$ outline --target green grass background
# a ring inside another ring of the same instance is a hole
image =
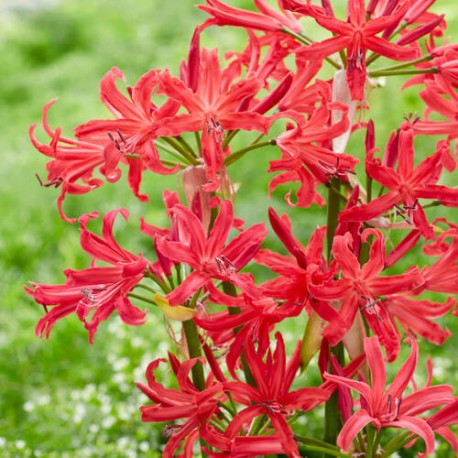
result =
[[[158,456],[162,441],[161,428],[141,423],[137,407],[146,401],[133,386],[133,380],[143,380],[143,370],[149,361],[165,354],[168,344],[161,317],[150,313],[147,324],[141,328],[128,328],[115,319],[101,325],[94,347],[88,344],[86,331],[75,317],[68,317],[55,326],[48,341],[37,338],[33,330],[43,311],[23,292],[23,285],[29,281],[56,283],[63,281],[63,268],[87,268],[89,259],[79,249],[78,229],[61,221],[54,206],[58,191],[39,187],[35,172],[45,178],[45,160],[30,144],[27,133],[29,124],[40,122],[42,106],[52,98],[60,98],[50,113],[51,126],[62,126],[70,136],[72,127],[89,119],[106,117],[107,113],[98,98],[100,78],[113,66],[121,67],[130,85],[151,68],[170,67],[176,75],[180,60],[186,56],[188,44],[195,25],[203,21],[205,15],[196,9],[191,1],[164,2],[160,0],[69,0],[58,2],[3,2],[0,6],[0,138],[1,146],[0,195],[0,457],[113,457]],[[138,216],[145,215],[150,223],[164,221],[161,195],[163,187],[176,188],[175,179],[159,177],[145,182],[144,189],[152,197],[148,204],[137,203],[123,180],[113,185],[106,185],[90,195],[68,199],[65,209],[71,216],[98,209],[100,213],[125,205],[131,212],[131,222],[118,225],[118,237],[127,249],[147,251],[150,245],[134,239]],[[236,180],[242,184],[236,211],[251,223],[266,219],[266,198],[268,154],[258,151],[232,170]],[[377,125],[379,139],[383,139],[400,121],[405,113],[423,109],[414,89],[398,94],[399,80],[389,82],[384,94],[372,94],[375,116],[384,120]],[[443,350],[425,344],[426,352],[434,352],[437,382],[457,382],[456,347],[455,337]],[[224,50],[243,47],[244,32],[215,28],[205,33],[203,45]],[[324,221],[323,211],[315,208],[308,211],[292,210],[296,235],[305,241],[316,225]],[[437,3],[436,10],[447,14],[453,30],[458,22],[457,8],[451,0]],[[304,322],[286,323],[284,330],[290,341],[300,337]],[[274,196],[273,203],[281,212],[285,207],[279,193]],[[454,331],[458,326],[451,318],[446,324]],[[240,6],[252,3],[240,0],[232,3]],[[360,149],[357,139],[351,148]]]

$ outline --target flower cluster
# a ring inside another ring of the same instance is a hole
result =
[[[50,158],[42,186],[59,188],[58,209],[62,219],[81,226],[81,247],[94,259],[86,270],[65,270],[66,283],[57,285],[31,283],[25,290],[46,310],[35,331],[46,338],[57,321],[74,312],[85,325],[92,343],[99,325],[116,310],[124,324],[142,326],[148,313],[162,312],[167,319],[182,322],[182,343],[168,359],[177,383],[167,389],[154,375],[164,358],[155,359],[146,369],[146,382],[136,385],[153,402],[140,408],[143,421],[166,423],[164,457],[181,456],[242,457],[276,454],[298,457],[311,450],[333,456],[387,457],[401,448],[415,447],[426,455],[434,452],[436,434],[445,438],[458,453],[458,441],[448,427],[458,422],[458,404],[449,385],[432,385],[432,373],[422,389],[413,380],[422,338],[441,346],[451,334],[437,319],[449,313],[456,315],[458,227],[444,217],[433,219],[429,207],[458,207],[458,190],[447,177],[457,166],[455,144],[458,128],[458,47],[445,39],[446,19],[430,10],[434,1],[408,0],[351,0],[342,19],[331,1],[279,0],[276,7],[263,0],[253,0],[255,11],[236,8],[218,0],[208,0],[198,7],[210,16],[192,35],[188,54],[175,77],[169,69],[152,69],[122,91],[123,73],[115,67],[101,81],[101,99],[112,117],[89,121],[74,128],[74,138],[63,137],[61,128],[52,128],[46,119],[54,100],[44,106],[42,126],[50,141],[41,143],[33,125],[29,135],[36,149]],[[141,218],[139,235],[150,241],[148,253],[132,253],[118,244],[112,231],[117,214],[128,217],[127,209],[112,210],[104,216],[101,237],[87,228],[97,213],[68,217],[63,206],[66,194],[83,194],[120,179],[125,170],[130,191],[142,202],[151,197],[141,191],[141,181],[155,175],[177,174],[182,184],[179,192],[164,189],[163,200],[169,224],[163,228]],[[306,235],[291,217],[270,207],[266,216],[281,248],[262,247],[269,232],[264,221],[248,227],[236,213],[235,196],[243,200],[246,183],[235,186],[231,166],[241,159],[259,175],[254,152],[268,156],[271,178],[265,197],[279,196],[286,187],[285,206],[326,212],[327,224]],[[371,119],[371,107],[377,103],[378,78],[412,74],[403,87],[420,87],[419,95],[425,106],[423,116],[406,116],[382,145],[375,136],[380,120]],[[220,57],[217,49],[203,49],[199,37],[213,26],[233,26],[246,30],[247,47]],[[304,436],[302,418],[325,403],[324,439]],[[290,349],[275,326],[291,320],[304,320],[303,337]],[[412,351],[391,383],[387,383],[386,367],[396,361],[406,343]],[[318,42],[308,35],[307,26],[313,23],[332,35]],[[316,359],[321,380],[301,375]],[[423,253],[415,259],[407,254],[412,250]],[[268,278],[252,273],[268,269]]]

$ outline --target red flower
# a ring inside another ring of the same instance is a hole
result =
[[[293,236],[291,230],[291,223],[285,214],[280,218],[271,207],[269,209],[269,218],[274,231],[285,247],[290,256],[285,256],[266,249],[259,252],[255,258],[256,262],[267,266],[280,275],[279,277],[269,280],[262,285],[262,290],[267,296],[286,301],[286,305],[293,305],[297,307],[304,306],[310,298],[307,286],[309,279],[307,268],[308,264],[315,264],[324,269],[325,263],[323,256],[323,246],[326,227],[316,229],[310,238],[309,244],[306,250]]]
[[[441,409],[426,420],[429,426],[439,435],[449,442],[455,454],[458,454],[458,440],[454,432],[448,427],[450,426],[458,424],[458,398],[445,407]],[[424,458],[425,454],[419,454],[419,458]]]
[[[70,139],[61,135],[61,127],[53,130],[46,121],[49,108],[57,101],[53,100],[44,106],[42,120],[44,131],[51,139],[49,145],[42,144],[35,136],[36,125],[32,125],[29,130],[30,139],[37,150],[52,159],[46,166],[48,173],[47,182],[42,184],[47,187],[61,187],[61,193],[58,199],[58,209],[62,219],[71,222],[77,221],[69,218],[64,214],[62,207],[66,194],[84,194],[103,185],[103,180],[92,176],[98,166],[101,173],[111,182],[117,181],[122,176],[117,162],[106,163],[105,156],[106,147],[110,143],[108,138],[103,142],[86,141]],[[81,180],[82,184],[76,182]]]
[[[213,16],[213,18],[206,21],[202,27],[213,25],[223,26],[229,25],[267,31],[280,31],[287,29],[298,32],[303,28],[292,13],[282,9],[282,13],[275,10],[264,0],[254,0],[255,4],[260,11],[260,13],[253,12],[229,6],[218,0],[207,0],[207,4],[197,6],[202,10]]]
[[[227,401],[227,397],[224,393],[222,384],[218,382],[207,381],[205,389],[200,391],[191,382],[189,376],[192,367],[200,361],[196,358],[180,363],[176,357],[169,353],[170,362],[178,384],[178,389],[167,389],[155,379],[154,372],[164,359],[158,359],[150,363],[146,370],[147,385],[137,382],[137,387],[154,402],[154,404],[140,407],[143,422],[167,422],[180,419],[185,419],[184,423],[180,425],[175,424],[166,426],[163,431],[163,435],[169,439],[163,451],[163,458],[172,458],[183,440],[186,440],[184,457],[193,458],[192,446],[199,436],[198,430],[210,421],[213,415],[219,411],[218,403]]]
[[[290,457],[300,457],[291,428],[287,421],[288,414],[299,409],[305,411],[310,410],[329,399],[330,392],[317,387],[313,388],[308,387],[290,391],[295,376],[300,364],[300,341],[289,362],[286,362],[284,343],[281,334],[277,332],[276,337],[277,344],[275,352],[268,350],[265,362],[263,359],[265,351],[256,351],[251,340],[246,340],[245,355],[256,384],[256,388],[241,381],[224,383],[225,388],[231,395],[235,402],[248,406],[235,416],[227,428],[226,432],[229,437],[235,437],[244,426],[257,416],[267,415],[271,421],[272,425],[282,444],[286,453]]]
[[[348,233],[343,236],[335,236],[332,252],[336,262],[341,270],[342,278],[320,284],[309,283],[310,294],[320,301],[331,301],[342,300],[338,310],[339,320],[330,323],[323,333],[333,345],[341,340],[352,325],[359,309],[363,312],[370,327],[380,338],[382,344],[386,346],[388,357],[391,360],[395,358],[399,349],[399,337],[389,314],[379,296],[389,296],[404,291],[411,291],[422,284],[422,279],[416,267],[411,269],[400,275],[386,276],[378,275],[384,270],[385,248],[383,235],[377,230],[373,229],[366,229],[361,236],[363,243],[371,236],[376,237],[370,248],[369,260],[361,266],[352,249],[352,236]],[[319,306],[315,309],[325,320],[327,311],[321,311]]]
[[[276,138],[276,143],[282,152],[282,159],[270,161],[269,173],[281,170],[287,170],[274,179],[269,188],[274,188],[277,184],[300,179],[302,185],[297,193],[298,197],[297,206],[309,207],[316,199],[316,193],[315,188],[317,184],[324,183],[334,176],[345,178],[348,172],[352,172],[358,160],[348,155],[335,153],[325,144],[332,139],[338,137],[348,130],[348,121],[347,116],[343,116],[341,121],[330,125],[331,109],[346,111],[346,107],[339,104],[322,104],[314,110],[309,119],[296,115],[297,127],[290,128]],[[291,205],[288,194],[287,201]]]
[[[223,201],[218,215],[215,220],[212,230],[208,236],[203,228],[202,223],[192,211],[180,204],[176,205],[170,209],[171,217],[176,218],[180,233],[177,241],[171,240],[167,237],[159,237],[156,242],[159,251],[171,261],[188,264],[193,270],[177,288],[166,296],[172,305],[178,305],[184,302],[202,287],[208,288],[212,286],[212,278],[232,282],[243,289],[252,286],[251,276],[247,274],[241,274],[237,272],[255,256],[267,232],[263,224],[257,224],[240,234],[225,246],[228,235],[234,224],[233,209],[230,201]]]
[[[424,338],[437,345],[442,345],[447,338],[451,336],[451,332],[447,330],[443,330],[440,325],[431,320],[438,318],[449,312],[455,304],[455,300],[449,296],[446,302],[442,303],[425,300],[420,300],[404,295],[392,295],[383,301],[383,305],[385,306],[392,317],[397,319],[406,333],[410,333],[415,332]]]
[[[227,152],[222,149],[223,136],[226,131],[239,129],[248,130],[256,130],[266,134],[270,123],[269,119],[255,112],[245,111],[239,107],[242,101],[255,96],[264,83],[256,78],[247,78],[234,83],[235,79],[238,75],[230,65],[226,70],[221,70],[219,62],[217,50],[209,50],[203,49],[200,54],[200,66],[198,70],[198,80],[196,88],[190,87],[183,81],[170,75],[168,71],[163,72],[160,76],[161,89],[167,96],[176,101],[187,110],[189,114],[181,114],[167,120],[167,129],[170,129],[170,135],[177,136],[184,132],[202,131],[202,157],[205,164],[207,177],[210,183],[206,185],[205,190],[210,191],[216,190],[219,185],[218,175],[223,167],[223,161]]]
[[[280,304],[276,301],[263,295],[260,289],[250,288],[250,293],[234,297],[229,296],[213,288],[211,292],[210,299],[217,304],[223,304],[229,307],[237,307],[239,313],[231,314],[226,310],[221,312],[209,313],[193,318],[197,325],[205,330],[217,346],[222,346],[232,340],[226,360],[229,371],[234,375],[236,366],[248,340],[255,340],[258,344],[259,351],[265,351],[270,343],[269,334],[276,324],[287,318],[299,315],[303,309],[302,305],[290,304]]]
[[[65,316],[75,312],[88,330],[90,343],[92,343],[99,323],[106,320],[116,309],[124,323],[132,325],[140,325],[144,323],[145,312],[132,305],[127,295],[142,279],[148,263],[141,255],[138,257],[120,247],[114,239],[112,231],[115,217],[120,212],[126,219],[128,214],[125,209],[108,212],[103,219],[103,238],[88,231],[86,226],[89,219],[95,217],[96,213],[80,217],[81,229],[81,244],[84,250],[98,260],[111,264],[109,267],[98,267],[94,265],[91,268],[77,271],[68,269],[64,272],[67,278],[64,285],[50,285],[31,283],[32,288],[26,287],[26,291],[41,305],[54,307],[37,323],[36,334],[48,338],[51,329],[55,322]],[[89,322],[86,318],[94,311]]]
[[[406,12],[407,4],[403,5],[389,15],[373,18],[368,15],[364,6],[364,0],[350,0],[348,4],[347,21],[338,20],[334,15],[316,13],[312,14],[317,23],[334,34],[335,36],[318,43],[305,47],[300,51],[309,59],[324,58],[347,48],[347,80],[353,100],[360,100],[364,98],[364,88],[366,80],[366,53],[368,49],[383,56],[399,61],[408,61],[418,57],[418,49],[409,48],[390,42],[386,37],[377,37],[376,35],[386,30],[390,30],[392,26],[398,24]]]
[[[414,132],[412,128],[406,127],[399,132],[398,149],[398,171],[382,164],[369,153],[366,165],[366,169],[369,176],[377,181],[390,191],[386,194],[373,200],[369,203],[342,211],[339,216],[340,222],[351,221],[364,222],[383,214],[395,206],[407,221],[413,223],[419,230],[425,238],[433,238],[434,234],[421,205],[417,199],[438,199],[444,206],[458,206],[458,189],[436,184],[440,176],[442,167],[441,162],[442,154],[440,150],[425,159],[415,168],[414,163]]]
[[[128,182],[135,195],[142,200],[147,200],[146,196],[139,193],[142,172],[147,168],[158,174],[170,174],[176,172],[179,167],[167,168],[162,163],[153,140],[164,135],[171,135],[163,119],[175,115],[180,106],[172,100],[167,100],[164,104],[158,107],[151,100],[152,94],[158,84],[158,70],[151,70],[141,77],[133,88],[129,88],[130,99],[121,93],[116,86],[116,79],[124,79],[124,74],[114,66],[103,78],[101,82],[101,99],[116,119],[93,120],[79,126],[74,130],[78,139],[103,143],[109,138],[109,145],[106,150],[106,159],[107,165],[116,164],[120,161],[127,162],[129,169]]]
[[[425,246],[423,250],[426,255],[440,257],[436,262],[429,266],[424,267],[421,271],[424,281],[424,289],[431,291],[454,294],[458,294],[458,267],[456,263],[458,258],[458,228],[455,227],[448,230],[439,235],[433,243]],[[448,239],[452,240],[448,244]]]
[[[446,385],[430,386],[418,389],[411,394],[403,397],[404,392],[414,373],[418,358],[418,347],[415,340],[407,339],[412,348],[410,356],[398,372],[390,386],[386,390],[386,374],[379,342],[377,337],[364,339],[365,351],[371,374],[372,385],[340,376],[324,373],[325,378],[354,390],[360,394],[360,401],[361,407],[344,425],[338,437],[337,444],[344,450],[348,450],[357,434],[367,425],[372,424],[376,429],[391,427],[407,429],[423,438],[426,444],[426,453],[432,453],[434,449],[434,437],[432,429],[426,420],[416,417],[420,413],[454,401],[452,386]]]

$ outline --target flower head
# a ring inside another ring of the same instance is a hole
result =
[[[390,386],[386,389],[386,373],[378,337],[365,338],[364,345],[365,351],[371,374],[372,386],[364,382],[325,373],[325,378],[336,383],[346,386],[360,394],[361,407],[344,425],[338,437],[338,445],[344,450],[348,450],[354,438],[366,425],[371,424],[378,429],[382,428],[391,427],[406,429],[423,438],[426,444],[426,452],[431,454],[434,450],[434,436],[431,428],[427,421],[417,417],[417,415],[433,408],[453,402],[453,391],[451,386],[447,385],[430,386],[418,389],[411,394],[405,396],[404,392],[412,378],[417,364],[418,356],[418,347],[415,340],[408,339],[412,349],[409,357],[398,372]]]

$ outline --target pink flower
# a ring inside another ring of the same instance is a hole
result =
[[[68,269],[64,272],[67,278],[64,285],[51,285],[31,283],[32,287],[25,287],[26,291],[41,305],[54,307],[37,323],[36,334],[48,338],[51,329],[55,322],[65,316],[75,312],[89,332],[89,339],[92,344],[97,329],[100,322],[106,320],[116,309],[124,323],[132,325],[139,325],[143,324],[146,311],[141,311],[131,303],[127,295],[142,279],[148,263],[142,256],[136,256],[120,247],[114,239],[112,231],[115,217],[119,212],[127,219],[128,214],[126,210],[122,209],[109,212],[103,217],[103,237],[98,236],[86,229],[88,220],[98,215],[94,213],[80,217],[81,229],[81,244],[84,250],[94,258],[94,265],[90,268],[77,271]],[[112,265],[107,267],[95,267],[95,260],[99,260]],[[93,312],[90,320],[86,319]]]
[[[406,429],[421,437],[426,442],[426,453],[432,453],[434,449],[434,434],[427,421],[416,416],[426,411],[454,401],[452,386],[446,385],[430,386],[418,389],[411,394],[403,396],[404,391],[412,378],[417,364],[418,356],[418,347],[415,340],[407,339],[412,348],[410,356],[398,372],[390,386],[386,390],[386,374],[379,342],[377,337],[364,339],[364,347],[371,374],[372,385],[336,375],[324,374],[325,378],[336,383],[341,384],[359,393],[361,407],[344,425],[338,437],[337,444],[344,450],[348,450],[356,436],[366,425],[370,424],[379,430],[383,428],[392,427]]]

